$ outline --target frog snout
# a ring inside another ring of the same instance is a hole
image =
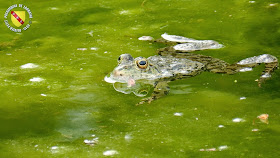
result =
[[[116,77],[123,76],[123,73],[117,70],[114,70],[113,72],[113,76]]]

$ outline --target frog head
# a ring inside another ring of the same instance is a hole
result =
[[[138,80],[149,80],[149,81],[157,79],[160,75],[160,72],[158,68],[146,58],[142,57],[133,58],[130,54],[122,54],[118,59],[118,66],[114,68],[114,69],[109,75],[105,77],[105,81],[108,82],[112,83],[119,82],[124,83],[128,83],[128,86],[134,84],[132,83]]]

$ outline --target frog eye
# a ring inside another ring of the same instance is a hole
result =
[[[142,59],[136,62],[138,67],[142,69],[146,69],[148,65],[148,63],[146,59]]]
[[[118,58],[118,64],[120,64],[122,59],[122,57],[120,55]]]

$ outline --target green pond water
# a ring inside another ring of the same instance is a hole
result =
[[[231,75],[225,75],[206,72],[192,78],[170,82],[170,94],[151,103],[140,106],[134,106],[142,99],[132,94],[125,94],[115,91],[112,85],[104,81],[104,77],[114,69],[120,54],[129,53],[134,57],[141,56],[148,57],[154,55],[157,49],[165,46],[161,44],[151,44],[145,41],[139,41],[138,37],[148,35],[158,38],[164,33],[173,34],[198,39],[211,39],[222,43],[226,47],[218,50],[207,50],[196,52],[218,58],[231,63],[239,61],[245,58],[266,53],[280,58],[280,5],[277,0],[257,0],[253,2],[248,0],[163,0],[135,0],[104,1],[99,0],[63,1],[27,1],[17,0],[8,1],[0,0],[0,143],[0,158],[35,157],[103,157],[111,150],[118,151],[113,157],[253,157],[266,157],[275,158],[280,156],[280,71],[276,70],[260,89],[255,81],[264,69],[263,65],[256,67],[253,71]],[[10,31],[4,23],[4,13],[12,4],[23,4],[29,7],[33,15],[31,27],[20,34]],[[262,114],[269,114],[269,123],[263,123],[256,117]],[[38,67],[30,69],[22,69],[21,66],[28,63],[35,63]],[[94,139],[95,145],[85,145],[84,141]],[[232,122],[236,118],[241,118],[242,122]],[[41,82],[31,82],[37,79]],[[247,97],[243,101],[240,97]]]

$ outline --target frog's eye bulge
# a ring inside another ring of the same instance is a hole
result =
[[[133,61],[133,57],[129,54],[123,54],[119,56],[118,59],[118,64],[121,64],[123,62],[128,62]]]
[[[148,65],[148,63],[146,59],[143,59],[136,61],[137,66],[141,69],[146,69]]]

